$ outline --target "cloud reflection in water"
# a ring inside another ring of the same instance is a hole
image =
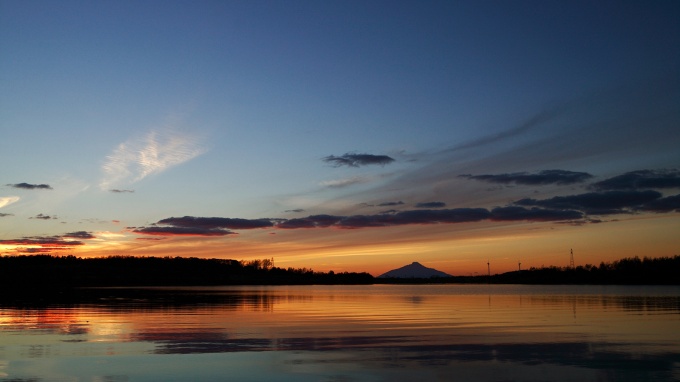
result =
[[[107,289],[88,292],[71,301],[28,310],[10,306],[3,307],[3,329],[11,329],[12,337],[1,331],[9,378],[47,380],[55,367],[68,377],[66,362],[76,362],[79,375],[98,381],[108,375],[146,381],[171,372],[179,378],[198,380],[220,380],[222,375],[243,376],[236,380],[380,380],[403,381],[416,379],[449,380],[455,375],[459,380],[631,380],[673,380],[678,377],[680,295],[677,288],[550,286],[401,286],[371,286]],[[82,366],[83,357],[89,357],[88,367]]]

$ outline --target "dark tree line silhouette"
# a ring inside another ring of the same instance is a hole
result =
[[[350,273],[318,272],[305,268],[277,268],[270,259],[245,261],[172,257],[148,257],[116,256],[96,258],[80,258],[72,256],[31,255],[33,256],[0,256],[0,283],[6,291],[8,287],[17,286],[41,289],[47,287],[88,287],[133,286],[242,285],[323,284],[367,284],[373,282],[373,277],[367,273]]]
[[[615,284],[638,285],[680,285],[680,254],[673,257],[650,258],[646,257],[640,259],[639,257],[625,258],[609,263],[601,262],[599,266],[589,264],[573,267],[553,267],[531,268],[525,271],[516,271],[493,276],[492,280],[496,283],[552,284]]]
[[[680,254],[672,257],[649,258],[645,257],[641,259],[637,257],[620,259],[609,263],[601,262],[599,266],[588,264],[583,266],[569,267],[561,267],[553,266],[537,268],[533,267],[527,270],[515,271],[500,274],[476,276],[459,276],[425,279],[397,279],[391,278],[375,279],[375,283],[481,283],[504,284],[541,284],[545,285],[564,284],[580,284],[603,285],[608,284],[631,285],[680,285]]]
[[[153,286],[257,285],[357,284],[388,283],[482,283],[517,284],[680,284],[680,256],[655,258],[626,258],[609,263],[602,263],[598,266],[590,265],[574,267],[544,267],[487,276],[460,276],[423,279],[408,279],[376,278],[367,273],[353,273],[317,272],[307,268],[278,268],[270,259],[245,261],[172,257],[146,257],[118,256],[95,258],[80,258],[73,256],[24,255],[20,256],[0,256],[0,295],[23,290],[41,291],[76,287]]]

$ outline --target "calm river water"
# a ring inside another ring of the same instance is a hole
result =
[[[83,381],[112,382],[135,381],[608,381],[680,381],[680,287],[461,285],[371,285],[367,286],[309,286],[106,289],[75,303],[41,306],[0,306],[0,381]]]

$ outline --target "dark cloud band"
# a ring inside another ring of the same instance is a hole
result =
[[[641,208],[645,205],[661,198],[662,194],[656,191],[647,190],[649,191],[609,191],[600,193],[596,192],[565,196],[557,196],[549,199],[539,200],[527,198],[516,201],[514,204],[522,206],[530,206],[564,210],[577,210],[582,211],[588,214],[603,215],[625,213],[629,213],[633,210]]]
[[[523,172],[492,175],[476,175],[466,174],[458,176],[464,178],[502,184],[542,185],[547,185],[551,184],[564,185],[579,183],[583,182],[593,177],[591,174],[583,172],[576,172],[564,170],[545,170],[534,174]]]
[[[446,203],[442,202],[425,202],[421,203],[417,203],[416,205],[416,208],[442,208],[446,206]]]
[[[31,219],[47,220],[58,219],[58,217],[56,216],[45,215],[41,213],[33,217],[28,218]]]
[[[163,236],[222,236],[230,235],[235,233],[228,230],[217,228],[191,227],[168,227],[151,226],[138,228],[132,230],[133,233],[148,235]]]
[[[252,219],[232,218],[210,217],[199,217],[186,216],[182,217],[173,217],[161,220],[157,222],[157,225],[164,225],[177,227],[196,228],[202,228],[237,229],[253,229],[270,227],[274,225],[273,219]]]
[[[78,232],[73,232],[64,234],[62,237],[66,238],[81,239],[94,239],[96,238],[92,233],[84,231],[76,231]]]
[[[16,247],[12,251],[19,253],[50,253],[55,251],[70,250],[76,247],[84,245],[83,241],[73,240],[64,240],[64,236],[36,236],[32,237],[25,237],[17,239],[0,240],[0,245],[12,246]]]
[[[22,183],[19,183],[15,184],[8,184],[6,185],[15,188],[31,190],[38,189],[46,189],[51,190],[53,189],[50,185],[46,184],[36,184]]]
[[[185,216],[183,217],[174,217],[163,219],[152,225],[147,227],[136,227],[130,228],[131,232],[139,234],[165,236],[223,236],[237,234],[230,230],[266,228],[274,226],[274,219],[252,219],[209,217],[201,217]]]
[[[598,190],[624,190],[647,189],[657,189],[680,188],[680,171],[676,170],[637,170],[609,178],[591,185],[591,188]]]
[[[639,209],[640,211],[644,211],[660,213],[667,212],[680,212],[680,194],[671,196],[654,200],[643,205]]]
[[[665,212],[680,211],[680,195],[664,197],[660,192],[652,190],[612,190],[601,192],[594,192],[541,199],[526,198],[518,200],[510,205],[491,209],[481,208],[461,208],[445,209],[446,204],[442,202],[424,202],[416,205],[417,209],[402,211],[391,210],[376,214],[342,216],[322,214],[290,219],[275,219],[271,218],[253,219],[184,216],[164,219],[147,227],[133,227],[131,231],[139,234],[165,236],[178,235],[213,236],[223,236],[233,234],[232,230],[267,228],[286,229],[338,228],[343,229],[353,229],[410,225],[426,225],[464,223],[484,221],[515,221],[554,222],[570,224],[598,223],[602,220],[592,218],[588,215],[629,214],[639,212]],[[501,183],[544,184],[571,184],[590,178],[591,174],[557,170],[550,170],[531,175],[524,173],[476,176],[466,175],[465,177]],[[399,200],[398,202],[383,202],[378,206],[392,206],[405,204]],[[74,238],[87,238],[87,232],[72,233]],[[653,172],[652,175],[666,174],[671,178],[677,175],[671,172]],[[674,183],[660,182],[656,179],[653,184],[658,185],[668,185]]]
[[[335,167],[347,166],[350,167],[357,167],[369,165],[385,165],[395,161],[396,160],[386,155],[358,154],[347,153],[341,156],[337,156],[331,155],[323,158],[323,161],[330,164]]]
[[[377,205],[377,206],[382,207],[395,206],[402,205],[406,204],[402,201],[392,201],[390,202],[384,202]]]
[[[548,222],[549,221],[576,220],[584,217],[582,212],[573,210],[561,210],[537,208],[536,207],[528,209],[523,207],[513,206],[506,207],[499,207],[491,210],[491,216],[490,220],[497,221],[515,221],[519,220]]]

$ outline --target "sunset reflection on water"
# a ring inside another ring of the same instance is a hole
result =
[[[19,380],[95,380],[113,376],[122,380],[222,380],[228,375],[240,380],[407,380],[424,374],[435,380],[449,380],[452,372],[463,380],[503,380],[510,374],[521,380],[603,380],[678,379],[680,373],[680,295],[678,287],[617,287],[461,285],[375,285],[371,286],[322,286],[110,289],[95,290],[79,301],[40,307],[3,306],[0,311],[0,378]]]

